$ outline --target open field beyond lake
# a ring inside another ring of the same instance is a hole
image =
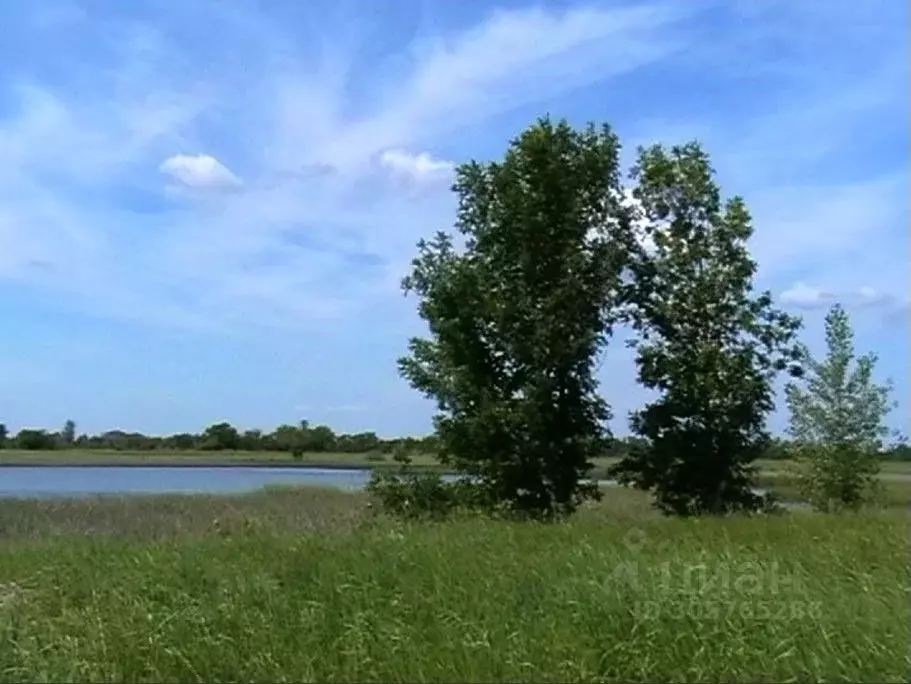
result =
[[[643,494],[615,488],[566,524],[521,524],[477,518],[411,525],[375,515],[365,495],[314,489],[275,489],[244,496],[158,496],[69,501],[0,501],[0,679],[7,681],[525,681],[625,680],[777,681],[806,680],[908,681],[911,620],[909,585],[909,516],[905,510],[833,517],[800,512],[770,517],[679,520],[658,517]]]
[[[882,475],[880,479],[880,490],[876,495],[876,506],[883,508],[902,509],[906,511],[911,511],[911,479],[898,476]],[[783,473],[774,471],[759,475],[756,481],[756,485],[773,493],[782,501],[798,502],[802,499],[801,491],[795,479]]]
[[[342,468],[399,468],[392,455],[377,452],[357,453],[304,453],[300,459],[294,459],[288,452],[222,451],[127,451],[68,449],[40,451],[4,449],[0,451],[0,465],[66,465],[70,466],[87,465],[126,465],[199,466],[288,466]],[[882,478],[889,480],[911,480],[911,462],[883,460],[880,465]],[[416,470],[444,471],[433,454],[412,454],[412,465]],[[760,459],[756,463],[762,473],[771,474],[787,471],[788,461]],[[618,461],[614,458],[599,458],[594,460],[595,468],[592,476],[596,479],[605,478],[607,468]]]
[[[367,468],[400,467],[391,455],[377,452],[355,453],[304,453],[300,459],[294,459],[290,453],[278,451],[130,451],[69,449],[39,451],[0,449],[0,465],[65,465],[69,466],[88,465],[109,465],[126,466],[130,465],[195,466],[258,466],[356,468]],[[413,454],[412,458],[415,469],[443,470],[433,454]]]

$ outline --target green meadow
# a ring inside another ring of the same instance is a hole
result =
[[[0,681],[294,682],[309,681],[907,681],[910,670],[911,600],[909,593],[909,516],[906,508],[892,507],[849,515],[823,515],[800,511],[770,516],[674,519],[657,516],[644,494],[615,487],[566,523],[517,523],[469,515],[438,523],[409,523],[385,518],[364,494],[304,488],[267,490],[243,496],[163,496],[0,502]]]

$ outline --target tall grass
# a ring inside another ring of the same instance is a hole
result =
[[[366,495],[329,488],[277,486],[238,496],[169,494],[161,495],[106,495],[76,499],[0,499],[0,541],[34,539],[43,541],[89,535],[110,535],[140,541],[148,541],[212,535],[221,536],[252,530],[275,534],[294,534],[331,531],[345,531],[357,526],[368,515]]]
[[[288,490],[221,499],[220,518],[246,522],[214,530],[203,508],[216,500],[193,497],[60,504],[4,502],[4,525],[21,504],[31,522],[6,535],[0,554],[0,680],[7,681],[656,681],[774,681],[813,680],[907,681],[909,672],[909,517],[901,512],[832,517],[805,513],[770,517],[677,521],[657,517],[637,492],[611,491],[604,505],[587,507],[570,523],[545,525],[463,518],[441,523],[412,525],[372,515],[359,495]],[[151,521],[144,528],[127,519],[144,512]]]
[[[868,504],[867,508],[875,509],[879,508],[911,510],[911,480],[896,480],[880,479],[876,484],[876,494],[874,500]],[[779,471],[760,475],[757,479],[756,484],[772,492],[782,500],[791,501],[800,501],[804,496],[799,482],[796,477],[789,473]]]
[[[66,449],[39,451],[0,449],[0,466],[9,465],[49,466],[59,465],[186,466],[269,466],[296,467],[383,468],[398,467],[389,456],[379,452],[349,453],[319,452],[305,452],[297,458],[290,452],[256,451],[206,451],[192,450],[126,451],[94,449]],[[434,471],[443,471],[434,454],[418,453],[412,456],[414,468]]]
[[[14,449],[0,449],[0,465],[31,465],[42,466],[65,465],[117,465],[210,466],[214,465],[231,466],[273,466],[385,468],[398,468],[392,457],[378,452],[357,453],[307,452],[295,460],[290,452],[248,451],[182,451],[176,450],[146,451],[141,450],[69,449],[34,451]],[[437,472],[446,470],[432,453],[418,453],[411,456],[413,468]],[[896,475],[911,477],[911,462],[885,461],[879,463],[884,476]],[[594,466],[591,476],[594,480],[608,478],[608,468],[619,461],[614,457],[599,457],[592,460]],[[764,473],[779,472],[789,467],[790,461],[759,459],[755,465]]]

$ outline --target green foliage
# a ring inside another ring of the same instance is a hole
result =
[[[600,447],[610,413],[593,376],[594,357],[610,332],[627,251],[621,242],[630,229],[621,205],[618,165],[619,142],[610,128],[574,130],[566,123],[542,119],[511,142],[503,162],[484,164],[473,162],[460,166],[453,189],[460,199],[456,226],[466,245],[458,250],[452,235],[440,232],[432,240],[419,242],[419,254],[402,286],[420,297],[419,314],[428,323],[430,338],[410,340],[410,355],[400,360],[400,372],[417,389],[437,401],[435,421],[443,463],[476,477],[491,499],[542,516],[570,512],[585,498],[598,497],[597,487],[581,483]]]
[[[274,448],[279,451],[285,451],[293,453],[296,449],[300,449],[300,453],[304,452],[300,445],[301,441],[301,429],[292,425],[279,425],[272,434],[272,439]]]
[[[796,443],[796,453],[801,463],[799,473],[805,496],[819,509],[856,509],[875,498],[880,455],[884,440],[890,433],[884,421],[894,405],[890,401],[891,381],[879,386],[874,380],[873,373],[877,359],[876,354],[868,354],[855,359],[854,335],[847,312],[839,305],[834,305],[826,316],[827,357],[823,360],[815,359],[802,344],[799,352],[807,371],[801,384],[789,383],[786,390],[790,416],[789,432]]]
[[[378,501],[383,511],[396,517],[407,519],[443,519],[458,511],[490,510],[484,503],[484,490],[466,478],[448,481],[439,474],[412,470],[411,459],[406,450],[398,449],[394,454],[394,459],[399,465],[398,472],[386,472],[374,470],[365,490],[372,498]]]
[[[204,450],[234,450],[238,448],[240,444],[240,436],[236,428],[226,422],[222,422],[210,426],[205,430],[200,448]]]
[[[158,438],[150,437],[141,433],[116,430],[110,430],[99,435],[78,437],[77,444],[80,448],[90,448],[135,451],[145,451],[163,447],[176,448],[199,448],[202,443],[202,435],[181,434],[166,438]]]
[[[310,428],[304,425],[302,431],[304,440],[302,446],[305,450],[315,452],[332,452],[335,446],[335,435],[332,429],[328,426],[324,425],[320,425]]]
[[[275,449],[281,451],[290,451],[295,458],[299,458],[303,453],[319,453],[335,451],[338,445],[339,439],[330,427],[323,425],[311,427],[308,421],[302,420],[298,426],[288,425],[280,425],[269,438],[273,443]],[[361,435],[346,436],[347,441],[365,447],[372,446],[375,442]],[[373,433],[365,433],[369,436]]]
[[[166,444],[172,448],[177,449],[195,449],[200,441],[197,436],[189,433],[178,433],[166,439]]]
[[[764,417],[773,409],[772,379],[797,357],[790,345],[800,322],[773,308],[768,293],[752,296],[755,266],[746,244],[753,232],[751,219],[743,200],[736,196],[723,204],[707,154],[695,143],[667,148],[656,146],[641,150],[632,174],[645,244],[653,243],[652,249],[640,245],[635,251],[629,288],[631,321],[640,335],[636,343],[639,381],[661,396],[631,417],[632,430],[650,444],[632,450],[611,473],[623,482],[654,491],[658,508],[667,513],[684,515],[758,509],[763,501],[751,491],[752,463],[769,446]]]
[[[911,446],[909,446],[905,437],[901,436],[896,442],[890,445],[882,451],[880,455],[883,460],[902,461],[911,461]]]
[[[56,447],[57,441],[54,435],[49,433],[45,430],[33,429],[23,429],[18,432],[15,440],[17,448],[27,450],[51,450]]]
[[[100,434],[75,436],[76,425],[70,420],[60,433],[41,432],[52,437],[53,442],[32,436],[33,430],[27,430],[24,436],[29,449],[51,449],[64,446],[88,450],[144,451],[189,451],[193,450],[214,451],[281,451],[293,453],[334,453],[361,454],[373,452],[391,453],[396,447],[415,454],[431,454],[436,452],[437,441],[434,435],[383,440],[374,432],[363,432],[351,434],[335,433],[330,426],[320,425],[311,428],[307,420],[298,425],[281,425],[269,433],[255,428],[241,433],[226,421],[209,427],[202,434],[184,433],[162,436],[116,430],[107,431]],[[0,447],[17,447],[16,439],[10,439],[5,425],[0,424]]]
[[[775,437],[769,440],[760,457],[767,460],[787,460],[792,458],[792,446],[788,441],[779,437]]]
[[[68,448],[74,446],[76,439],[76,425],[73,420],[69,419],[65,423],[63,428],[59,435],[59,441],[61,445]]]
[[[465,477],[448,482],[440,474],[425,472],[388,473],[375,469],[366,488],[367,493],[379,502],[383,511],[397,517],[408,519],[428,519],[441,520],[461,511],[489,511],[491,507],[484,498],[484,491]]]
[[[241,434],[239,442],[239,448],[246,451],[255,450],[263,441],[263,434],[261,430],[257,429],[252,429],[250,430],[246,430]]]

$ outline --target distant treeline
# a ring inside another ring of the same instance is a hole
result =
[[[201,433],[180,433],[163,436],[113,430],[96,435],[77,434],[75,421],[69,420],[60,431],[26,428],[11,436],[5,425],[0,422],[0,449],[46,450],[67,449],[130,451],[269,451],[294,453],[401,453],[405,454],[436,453],[438,446],[436,435],[382,439],[375,432],[337,433],[327,425],[312,425],[306,420],[297,425],[281,425],[270,432],[255,429],[242,431],[226,422],[211,425]],[[604,445],[603,456],[616,457],[624,455],[643,440],[637,437],[617,437]],[[774,439],[761,457],[768,459],[787,459],[789,454],[788,440]],[[911,460],[911,447],[901,442],[882,451],[882,458],[889,460]]]
[[[95,435],[77,435],[74,421],[67,421],[63,429],[55,432],[41,429],[22,429],[13,437],[0,423],[0,448],[33,450],[78,449],[132,451],[267,451],[307,453],[339,453],[392,452],[398,450],[409,452],[432,452],[436,450],[435,436],[383,439],[373,432],[364,432],[351,434],[337,433],[327,425],[311,426],[307,420],[297,425],[281,425],[270,432],[255,429],[242,431],[227,422],[213,424],[200,433],[180,433],[164,436],[114,430]]]

